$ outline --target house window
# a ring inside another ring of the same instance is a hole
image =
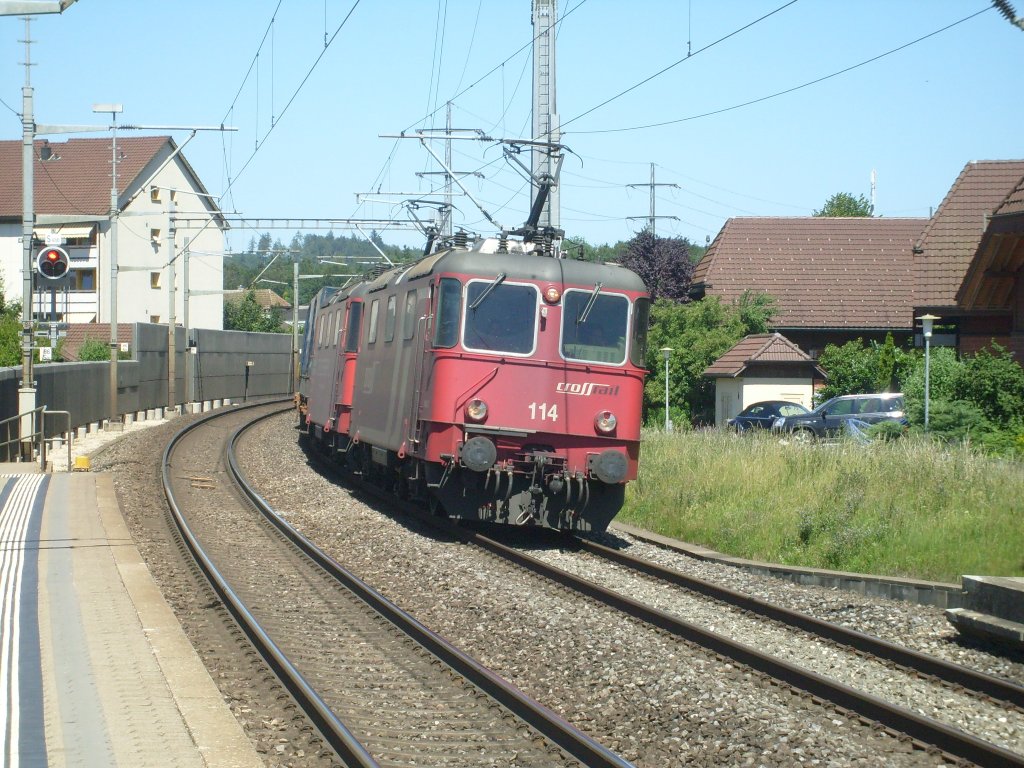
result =
[[[150,315],[150,323],[155,324],[159,324],[160,322],[160,315]]]
[[[159,289],[161,281],[161,272],[157,271],[158,272],[150,272],[150,284],[152,289]]]
[[[161,201],[160,192],[160,188],[155,186],[150,188],[150,196],[151,202],[158,203]]]
[[[153,243],[159,245],[160,241],[161,230],[158,228],[151,228],[150,233],[151,239]]]
[[[96,269],[73,269],[71,273],[72,286],[70,290],[75,291],[91,292],[96,290],[95,280],[96,276]]]
[[[176,200],[176,190],[169,190],[169,197],[171,202],[175,202]]]

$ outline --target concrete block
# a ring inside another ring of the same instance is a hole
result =
[[[1014,622],[1024,624],[1024,578],[965,575],[961,578],[966,597],[965,606],[971,610]]]
[[[945,610],[946,618],[963,634],[995,639],[1012,645],[1018,648],[1024,648],[1024,624],[1011,621],[972,610],[961,608]]]

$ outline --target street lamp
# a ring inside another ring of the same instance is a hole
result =
[[[671,432],[671,424],[669,410],[669,362],[671,354],[674,350],[669,347],[665,347],[660,350],[664,358],[665,364],[665,429],[666,433]]]
[[[933,322],[942,318],[931,314],[926,314],[916,318],[922,322],[923,333],[925,348],[925,371],[924,394],[924,427],[927,432],[929,425],[929,396],[930,374],[930,342],[933,332]]]

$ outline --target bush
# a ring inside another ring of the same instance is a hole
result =
[[[1007,425],[1024,420],[1024,369],[1014,361],[1012,353],[994,342],[991,351],[982,348],[974,357],[965,360],[963,367],[953,386],[954,398],[974,403],[994,424]]]
[[[101,362],[110,360],[110,345],[97,339],[87,339],[79,350],[78,359],[81,361],[94,361]]]

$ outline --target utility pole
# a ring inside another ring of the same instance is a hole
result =
[[[445,175],[444,199],[445,203],[442,218],[441,234],[446,241],[453,236],[452,181],[450,173]],[[446,132],[445,161],[448,168],[452,168],[451,115],[451,100],[446,103]]]
[[[117,240],[119,207],[118,202],[116,137],[117,133],[116,115],[123,111],[122,104],[93,104],[93,112],[111,113],[112,144],[111,163],[111,183],[109,221],[110,313],[109,411],[109,425],[112,426],[120,421],[120,415],[118,397],[118,370],[119,340],[117,330],[117,301],[118,257]]]
[[[33,273],[32,258],[35,216],[34,211],[34,150],[35,128],[33,105],[34,100],[30,74],[31,62],[31,36],[30,29],[31,15],[61,13],[76,0],[59,0],[40,2],[0,0],[0,15],[24,15],[25,25],[25,53],[25,82],[23,88],[22,113],[23,140],[22,165],[23,200],[22,241],[23,248],[22,335],[22,378],[19,390],[18,411],[22,418],[19,423],[21,458],[26,461],[32,460],[32,436],[34,432],[34,412],[36,405],[36,391],[33,376],[33,320],[32,311],[33,289]]]
[[[534,33],[533,72],[533,140],[555,146],[560,143],[561,134],[556,102],[555,29],[557,14],[557,0],[533,0],[532,18]],[[532,175],[535,181],[531,194],[531,210],[540,192],[536,180],[555,178],[554,156],[554,146],[534,146],[532,152]],[[560,228],[560,203],[558,187],[556,183],[550,190],[538,223],[540,229],[549,228],[556,229]]]
[[[20,424],[21,456],[23,460],[32,460],[31,436],[34,431],[33,412],[36,406],[36,393],[33,375],[33,318],[32,314],[33,282],[32,256],[34,232],[34,141],[33,90],[30,77],[31,53],[30,16],[25,16],[25,83],[23,89],[23,108],[22,112],[23,140],[22,164],[23,198],[22,240],[23,248],[22,366],[22,379],[19,391],[19,412],[23,416]]]
[[[168,415],[173,414],[176,408],[176,300],[175,285],[176,281],[175,248],[176,230],[175,213],[175,202],[169,198],[168,203],[168,232],[167,236],[168,284],[169,307],[168,314],[168,361],[167,365],[168,373]]]
[[[659,218],[665,218],[679,220],[677,216],[656,216],[656,187],[662,186],[679,188],[677,184],[671,183],[655,183],[655,162],[650,163],[650,181],[646,183],[628,184],[627,186],[632,188],[641,187],[649,187],[650,191],[650,207],[648,217],[634,216],[626,217],[630,220],[648,218],[648,226],[653,237],[655,234],[655,221]]]

